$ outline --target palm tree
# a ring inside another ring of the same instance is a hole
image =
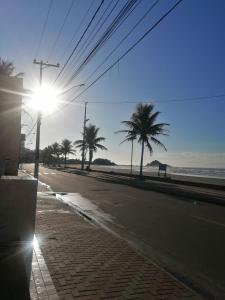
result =
[[[4,59],[0,58],[0,74],[3,75],[7,76],[11,76],[15,68],[12,62],[6,61],[8,60],[2,60]]]
[[[61,154],[62,153],[61,148],[59,144],[59,143],[56,142],[51,145],[52,149],[52,152],[53,154],[56,158],[56,162],[59,167],[59,158]]]
[[[161,147],[166,151],[167,151],[166,147],[156,138],[160,135],[168,135],[167,133],[168,131],[164,128],[170,124],[164,123],[156,123],[157,118],[161,112],[154,112],[154,104],[145,104],[139,103],[136,108],[136,111],[132,115],[129,121],[122,121],[121,123],[128,127],[127,133],[125,140],[130,140],[134,137],[138,139],[138,141],[141,145],[141,150],[140,173],[140,177],[142,178],[143,169],[144,147],[147,147],[151,155],[153,152],[152,143],[153,143]]]
[[[100,137],[96,136],[98,135],[99,128],[98,128],[94,125],[90,124],[90,125],[86,127],[85,132],[85,148],[89,153],[89,159],[88,168],[89,170],[92,162],[94,152],[97,152],[98,149],[105,150],[109,150],[104,146],[99,143],[106,140],[105,139],[104,137]],[[75,147],[82,148],[83,146],[83,139],[81,145],[81,140],[79,140],[74,143],[78,146]]]
[[[72,143],[70,140],[66,139],[64,139],[61,144],[61,152],[64,156],[64,165],[66,168],[66,164],[67,156],[68,154],[72,154],[76,152],[75,151],[73,148]]]
[[[131,158],[130,173],[132,176],[133,168],[133,149],[134,141],[137,137],[134,131],[132,130],[120,130],[115,132],[116,133],[126,133],[126,137],[125,138],[120,144],[121,144],[127,141],[131,141]]]
[[[41,158],[44,165],[48,165],[49,166],[52,162],[53,158],[52,153],[53,155],[52,148],[51,146],[48,146],[44,148],[41,152]]]
[[[8,76],[12,76],[15,69],[14,64],[12,62],[5,60],[3,60],[0,56],[0,75]],[[19,73],[13,76],[16,77],[24,77],[24,73],[22,72]]]

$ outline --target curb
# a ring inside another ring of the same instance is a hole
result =
[[[111,182],[119,184],[122,184],[142,189],[152,191],[168,194],[175,196],[180,196],[185,198],[204,202],[221,206],[225,206],[225,198],[210,194],[200,191],[192,191],[187,189],[185,185],[181,185],[173,183],[169,183],[160,181],[153,181],[149,182],[143,181],[136,179],[131,178],[127,179],[124,175],[120,177],[111,173],[103,173],[112,176],[109,178],[102,176],[97,176],[87,171],[76,170],[72,169],[67,170],[65,169],[60,170],[67,173],[73,174],[95,178],[107,182]],[[194,184],[193,187],[197,187]]]
[[[208,194],[200,191],[191,191],[180,186],[172,183],[154,182],[149,183],[140,181],[132,181],[124,179],[113,179],[101,178],[101,180],[122,184],[128,185],[134,187],[157,192],[164,193],[176,196],[181,196],[187,198],[218,205],[223,206],[225,206],[225,198],[220,197],[213,195]],[[95,176],[91,176],[89,177],[93,177]],[[97,178],[99,177],[94,177]]]

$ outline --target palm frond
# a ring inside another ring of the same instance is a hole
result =
[[[161,147],[162,147],[166,152],[167,150],[164,144],[162,143],[157,139],[153,137],[151,137],[151,141],[152,141],[157,145]]]
[[[120,133],[127,133],[131,131],[129,130],[119,130],[114,132],[115,134]]]
[[[83,144],[83,140],[77,140],[72,144],[76,145]]]
[[[102,150],[109,150],[104,146],[102,145],[97,143],[96,145],[95,143],[95,147],[96,147]]]
[[[154,124],[156,120],[161,113],[161,112],[158,111],[149,116],[149,122],[150,124]]]
[[[98,137],[95,139],[95,143],[98,143],[102,141],[105,141],[105,138],[103,137]]]
[[[122,144],[125,142],[130,142],[135,140],[137,138],[135,137],[128,136],[121,142],[119,143]]]
[[[151,156],[153,152],[153,150],[151,144],[150,145],[149,140],[147,140],[146,143],[146,145],[150,153]]]

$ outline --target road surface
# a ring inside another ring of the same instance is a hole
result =
[[[99,179],[52,170],[41,166],[39,176],[40,181],[48,185],[55,192],[68,193],[66,200],[71,199],[76,205],[84,210],[109,229],[126,239],[145,254],[149,256],[157,263],[201,293],[207,299],[215,299],[220,300],[225,299],[225,207],[200,202],[196,199],[192,201],[182,198],[139,189],[124,185],[105,182]],[[33,173],[33,167],[25,164],[25,168],[29,173]]]

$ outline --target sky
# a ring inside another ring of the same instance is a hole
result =
[[[65,137],[73,141],[81,138],[83,122],[84,106],[83,102],[88,101],[87,112],[88,122],[100,128],[99,135],[106,138],[105,145],[109,150],[96,152],[95,157],[107,158],[119,164],[130,164],[130,142],[119,145],[125,136],[114,132],[123,128],[121,121],[129,119],[138,102],[153,102],[156,110],[161,112],[158,121],[169,123],[169,136],[160,138],[167,148],[167,153],[153,145],[154,153],[151,157],[146,148],[144,163],[157,159],[172,166],[225,168],[225,97],[206,98],[210,96],[225,94],[225,57],[225,0],[185,0],[163,21],[130,53],[103,77],[65,109],[62,110],[63,102],[56,113],[43,118],[41,129],[41,149],[55,141],[61,142]],[[25,72],[24,87],[31,90],[37,86],[39,78],[39,67],[32,63],[34,58],[54,64],[59,62],[62,67],[101,1],[97,0],[75,0],[73,6],[53,51],[51,51],[72,0],[53,0],[45,32],[40,44],[40,38],[50,1],[46,0],[1,0],[0,31],[1,36],[0,57],[14,62],[17,72]],[[177,1],[161,0],[144,20],[99,71],[87,82],[87,78],[155,1],[143,0],[74,80],[72,85],[85,83],[85,87],[76,88],[61,100],[68,101],[77,95],[85,88],[103,71],[122,54]],[[94,39],[90,47],[80,51],[81,55],[78,65],[93,46],[122,7],[127,1],[120,0],[112,14]],[[36,117],[36,112],[26,108],[29,114],[23,113],[23,132],[29,132],[33,125]],[[70,65],[54,84],[58,90],[66,83],[76,66]],[[43,83],[51,83],[60,71],[55,68],[48,68],[43,70]],[[114,6],[117,0],[106,0],[93,23],[93,27],[108,5]],[[140,164],[140,144],[135,144],[134,153],[134,164]],[[27,139],[27,146],[32,149],[35,145],[35,135],[31,134]],[[67,46],[75,32],[74,42]],[[84,22],[79,30],[79,25],[84,17]],[[87,9],[94,1],[88,13]],[[79,54],[74,58],[79,58]]]

